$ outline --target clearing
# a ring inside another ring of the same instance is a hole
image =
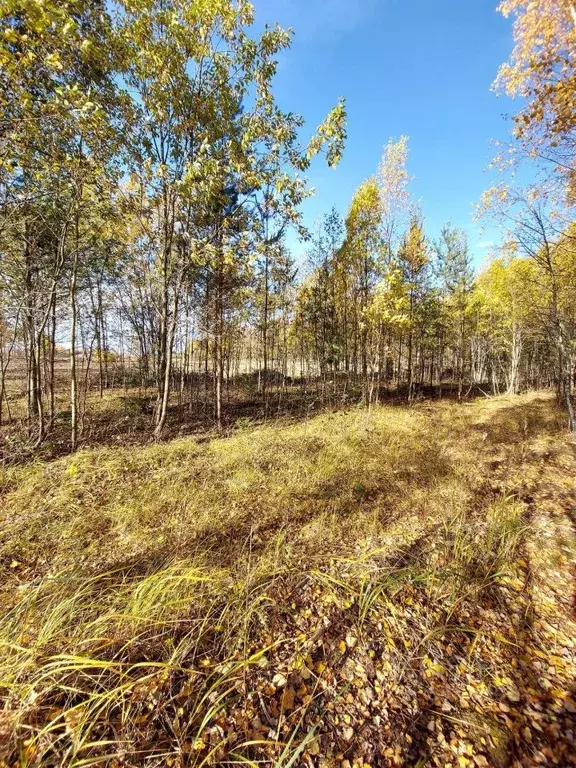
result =
[[[241,429],[227,439],[186,438],[159,445],[89,448],[66,458],[6,468],[1,476],[0,684],[4,707],[0,715],[0,765],[13,767],[250,765],[328,767],[576,765],[576,635],[574,589],[576,546],[576,444],[565,432],[565,418],[547,392],[463,403],[422,403],[412,407],[387,406],[321,415],[304,421]]]

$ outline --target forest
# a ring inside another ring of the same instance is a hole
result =
[[[246,765],[276,768],[485,767],[576,766],[576,414],[576,5],[570,0],[502,0],[495,12],[508,24],[508,60],[495,66],[492,88],[511,104],[506,139],[493,145],[490,182],[474,204],[474,221],[499,233],[481,261],[472,235],[446,203],[441,226],[429,222],[417,190],[412,138],[385,133],[365,179],[349,189],[347,209],[323,187],[321,214],[306,216],[319,166],[334,179],[357,136],[346,93],[313,125],[278,93],[277,82],[298,33],[275,22],[264,3],[232,0],[0,0],[0,768]]]

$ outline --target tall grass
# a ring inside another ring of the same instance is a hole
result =
[[[455,518],[445,521],[444,537],[447,549],[447,555],[454,565],[456,574],[467,580],[473,579],[483,581],[490,580],[504,574],[517,555],[526,526],[523,522],[524,506],[513,497],[502,496],[487,504],[482,510],[482,514],[471,517],[461,512]]]

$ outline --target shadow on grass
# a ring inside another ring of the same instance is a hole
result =
[[[566,431],[566,418],[560,408],[553,404],[550,396],[542,396],[525,403],[514,405],[512,400],[508,407],[502,409],[491,415],[488,421],[482,421],[475,427],[485,434],[488,443],[496,446],[501,444],[510,445],[544,434],[555,434]]]

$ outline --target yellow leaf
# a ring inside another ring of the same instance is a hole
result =
[[[206,746],[204,741],[200,738],[195,740],[192,747],[194,751],[202,751],[205,747]]]

